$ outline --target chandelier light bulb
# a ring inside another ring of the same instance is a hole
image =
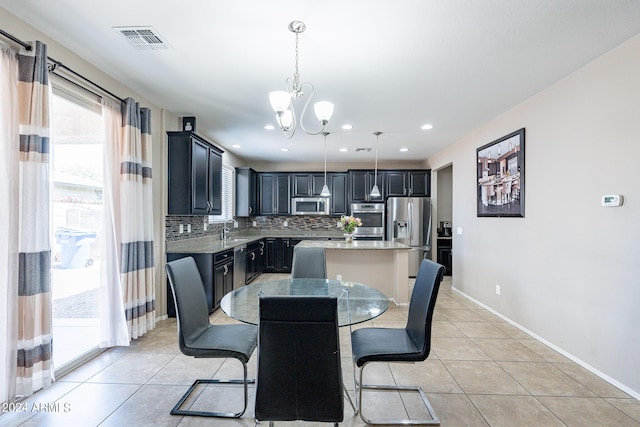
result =
[[[281,113],[277,115],[280,124],[283,129],[289,129],[292,127],[294,119],[292,110],[288,109],[286,109]]]
[[[321,101],[314,104],[314,109],[316,116],[320,122],[324,125],[326,125],[330,119],[333,113],[334,107],[334,103],[327,101]]]
[[[289,93],[284,91],[274,91],[269,93],[269,98],[272,109],[277,113],[283,113],[288,109],[291,102],[291,97]]]

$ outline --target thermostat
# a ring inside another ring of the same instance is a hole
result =
[[[617,207],[622,205],[623,203],[623,196],[621,195],[604,195],[606,196],[602,196],[602,206],[609,207]]]

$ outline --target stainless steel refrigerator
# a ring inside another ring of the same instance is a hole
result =
[[[409,276],[414,278],[417,274],[419,266],[422,259],[431,257],[431,231],[432,227],[430,198],[426,197],[389,197],[386,203],[386,240],[391,241],[395,241],[410,246],[409,257]]]

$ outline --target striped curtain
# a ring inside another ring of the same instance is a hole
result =
[[[121,105],[103,98],[103,115],[107,124],[105,167],[105,203],[106,226],[110,228],[105,235],[112,262],[107,266],[105,286],[101,295],[112,301],[104,307],[101,314],[103,323],[101,346],[128,345],[128,341],[139,337],[155,326],[155,288],[153,244],[152,187],[150,109],[140,107],[133,99],[129,98]]]
[[[0,385],[0,403],[12,402],[15,397],[17,362],[17,350],[18,264],[19,176],[18,172],[20,139],[18,128],[18,63],[17,52],[7,46],[0,44]]]
[[[18,271],[18,319],[17,372],[16,395],[29,396],[39,389],[49,386],[53,379],[52,354],[52,321],[50,220],[49,215],[50,204],[49,197],[49,135],[50,121],[49,110],[50,88],[48,78],[46,44],[35,42],[30,51],[22,50],[18,56],[19,159],[19,168]]]

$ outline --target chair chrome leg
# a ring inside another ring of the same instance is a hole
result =
[[[360,369],[359,382],[358,386],[357,401],[360,417],[366,424],[375,425],[440,425],[440,422],[433,408],[421,387],[417,386],[381,385],[371,385],[363,383],[363,373],[366,362]],[[418,392],[431,418],[426,420],[413,420],[409,419],[391,420],[373,420],[366,417],[363,412],[362,389],[394,391],[413,391]]]
[[[171,415],[183,415],[192,416],[213,417],[234,418],[238,418],[242,416],[246,410],[248,405],[248,384],[252,384],[256,381],[247,378],[247,365],[243,363],[244,376],[242,380],[236,379],[231,379],[227,380],[223,379],[197,379],[172,409],[170,412]],[[244,405],[242,411],[236,413],[228,412],[219,412],[197,411],[179,409],[189,397],[191,394],[200,384],[243,384],[244,394]]]

